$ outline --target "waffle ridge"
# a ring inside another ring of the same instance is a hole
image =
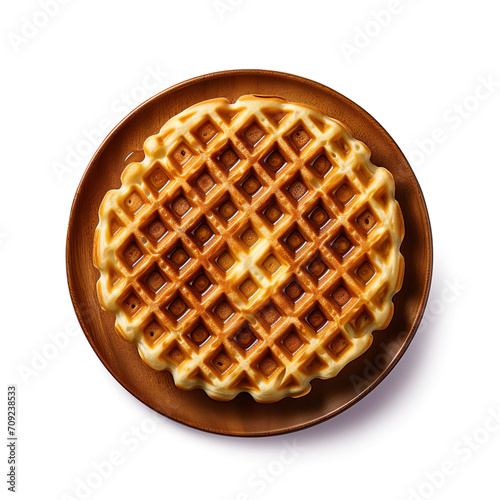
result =
[[[298,397],[309,393],[312,378],[331,379],[350,361],[360,356],[372,344],[372,331],[385,329],[393,316],[393,295],[401,288],[405,262],[399,250],[405,229],[390,171],[372,164],[368,147],[353,137],[345,125],[313,108],[274,97],[241,96],[234,104],[222,98],[197,103],[169,120],[156,135],[149,137],[144,144],[145,160],[128,164],[121,177],[121,188],[107,192],[101,204],[94,242],[94,264],[101,273],[96,289],[102,307],[116,315],[115,328],[124,339],[135,344],[144,362],[153,369],[171,371],[176,385],[184,389],[202,388],[213,399],[229,400],[246,391],[258,402],[273,402],[287,396]]]

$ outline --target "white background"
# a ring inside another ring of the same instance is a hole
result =
[[[499,376],[498,267],[500,87],[498,9],[496,1],[360,0],[356,2],[233,0],[164,1],[70,0],[65,5],[49,0],[51,16],[44,15],[39,1],[4,2],[1,20],[1,129],[0,234],[2,346],[2,393],[12,382],[18,386],[18,499],[114,498],[237,498],[450,499],[499,497],[500,425],[487,416],[500,413]],[[237,68],[264,68],[295,73],[328,85],[361,105],[387,129],[410,160],[425,194],[433,227],[435,258],[434,281],[424,324],[402,360],[386,380],[366,398],[333,420],[297,433],[270,438],[248,439],[216,436],[186,427],[158,416],[127,393],[103,367],[77,325],[67,289],[65,270],[65,240],[70,207],[75,190],[93,151],[102,120],[114,125],[144,99],[175,83],[208,72]],[[66,164],[69,149],[83,151],[67,171],[57,174],[54,166]],[[95,466],[111,457],[120,457],[113,469],[96,473]],[[150,71],[156,71],[157,82],[145,90],[143,80]],[[7,448],[3,446],[1,470],[6,472]],[[93,130],[95,143],[89,148],[85,138]],[[296,455],[283,453],[287,445],[296,447]],[[54,336],[59,333],[60,348],[54,347]],[[2,415],[6,415],[5,394],[2,398]],[[136,427],[142,427],[140,437],[133,437]]]

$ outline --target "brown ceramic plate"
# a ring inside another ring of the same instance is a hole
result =
[[[132,394],[151,408],[172,419],[203,430],[231,435],[250,436],[271,435],[299,429],[322,421],[336,415],[361,399],[382,381],[403,355],[415,333],[423,313],[429,292],[432,267],[432,241],[427,209],[418,183],[406,159],[394,141],[376,120],[350,100],[327,87],[310,80],[289,74],[258,70],[237,70],[204,75],[174,86],[158,94],[130,113],[106,138],[92,159],[77,190],[71,211],[67,240],[67,271],[70,294],[80,323],[93,349],[112,375]],[[258,404],[247,394],[241,394],[231,402],[218,402],[211,399],[201,390],[186,391],[176,388],[169,371],[155,372],[141,361],[135,346],[120,338],[114,330],[114,314],[101,310],[96,293],[96,283],[100,275],[91,262],[94,232],[98,220],[98,209],[105,192],[120,187],[120,177],[127,157],[133,150],[141,150],[145,139],[158,131],[167,120],[192,104],[215,97],[225,97],[232,101],[245,94],[280,96],[290,101],[313,105],[326,114],[343,122],[352,130],[354,137],[361,140],[371,149],[373,162],[390,170],[396,181],[396,196],[402,208],[406,229],[402,250],[406,263],[404,285],[395,298],[395,315],[389,327],[383,332],[375,332],[373,345],[365,354],[350,364],[336,377],[326,381],[314,380],[309,395],[296,399],[287,398],[274,404]]]

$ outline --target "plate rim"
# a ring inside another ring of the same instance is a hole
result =
[[[314,426],[335,417],[360,401],[376,388],[391,372],[407,351],[417,332],[428,302],[433,273],[434,259],[432,228],[426,201],[419,182],[408,160],[394,139],[374,117],[358,104],[332,88],[308,78],[286,72],[260,69],[237,69],[212,72],[184,80],[162,90],[137,106],[118,122],[106,136],[93,154],[81,176],[71,204],[66,241],[65,255],[67,283],[73,308],[83,332],[94,352],[110,374],[127,392],[160,415],[191,428],[214,434],[238,437],[262,437],[286,434]],[[339,407],[317,418],[286,428],[267,431],[228,431],[205,427],[186,422],[174,415],[167,415],[154,407],[126,386],[113,371],[111,366],[101,354],[86,326],[83,316],[77,303],[72,266],[71,246],[77,202],[82,193],[82,188],[93,164],[103,152],[114,135],[130,120],[162,96],[211,79],[232,77],[233,76],[251,76],[278,77],[292,80],[334,95],[370,118],[381,130],[400,153],[411,173],[413,181],[423,204],[424,225],[428,234],[429,243],[426,249],[426,274],[424,278],[424,287],[412,326],[399,350],[376,379],[351,399]]]

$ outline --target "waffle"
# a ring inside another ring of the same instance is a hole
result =
[[[102,308],[116,315],[116,329],[123,338],[135,344],[144,362],[155,370],[170,370],[176,385],[183,389],[202,388],[212,399],[229,400],[246,391],[258,402],[274,402],[286,396],[299,397],[309,392],[312,378],[330,379],[371,345],[373,331],[386,328],[393,315],[392,297],[401,287],[405,264],[399,249],[405,231],[391,173],[371,163],[369,149],[353,137],[345,125],[308,106],[270,97],[242,96],[233,104],[221,98],[195,104],[169,120],[157,135],[150,136],[144,143],[145,160],[129,164],[121,175],[122,187],[108,192],[101,203],[94,244],[94,263],[101,274],[96,288]]]

